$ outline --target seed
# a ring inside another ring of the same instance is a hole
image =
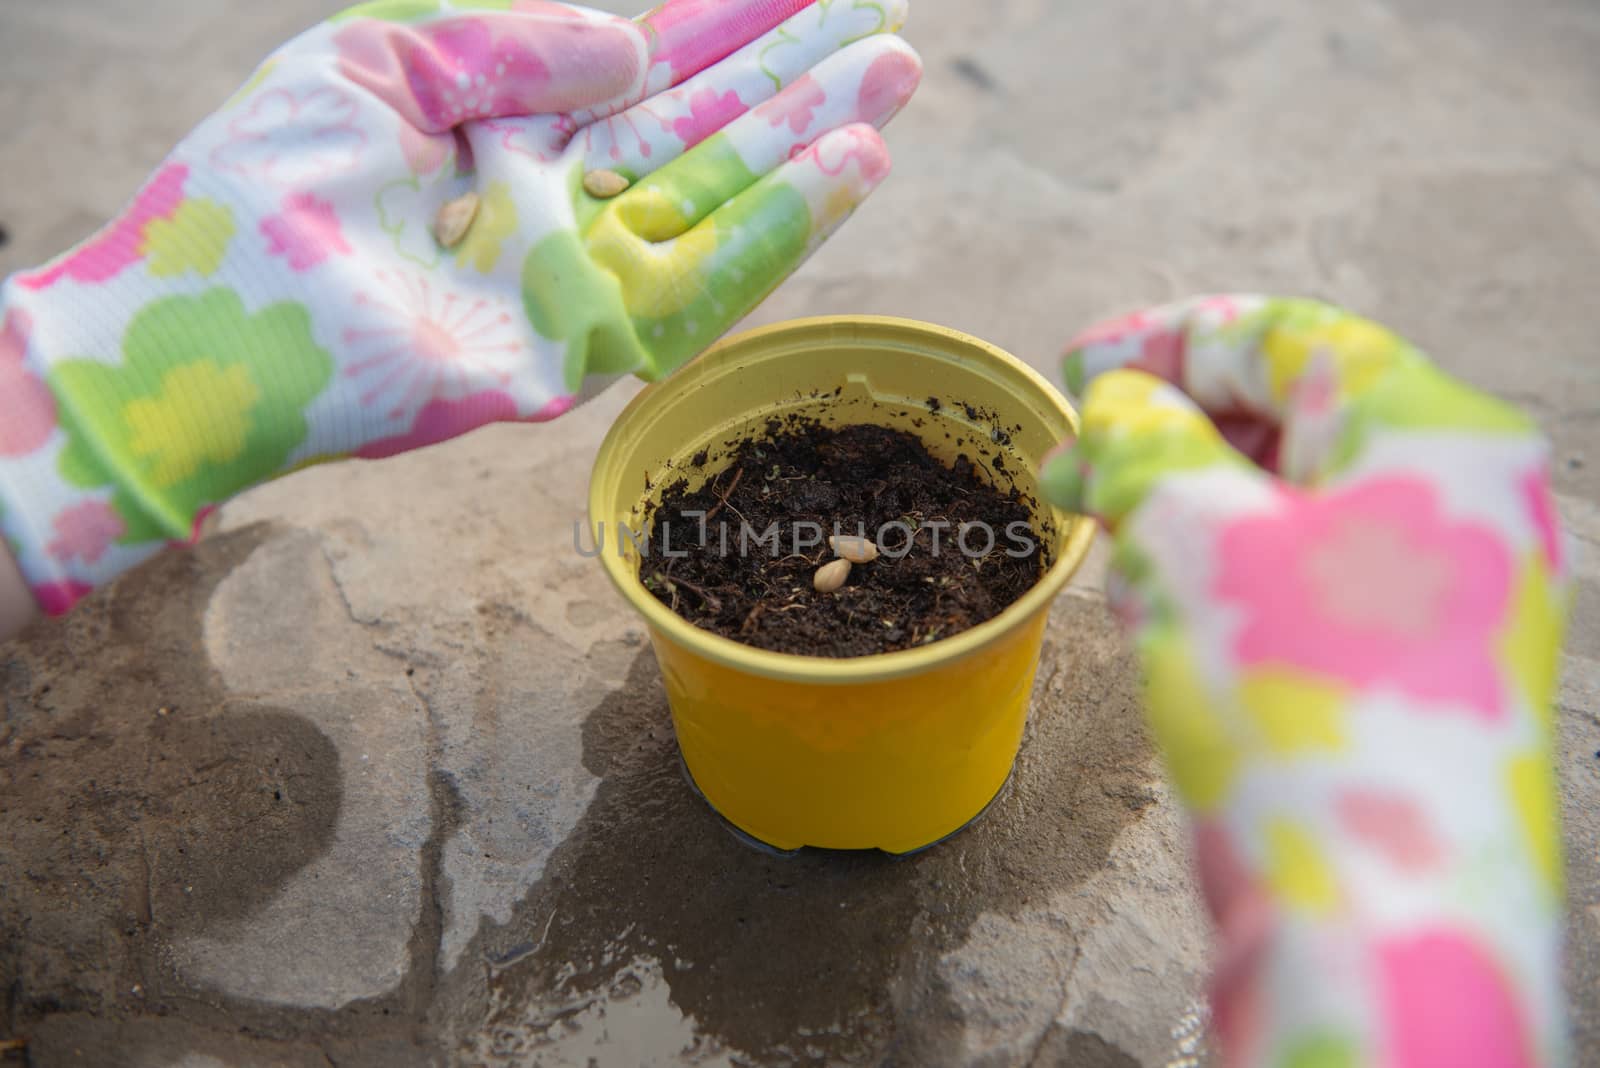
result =
[[[872,540],[859,536],[836,536],[829,537],[829,546],[835,555],[853,563],[871,563],[879,557],[879,548]]]
[[[818,569],[814,576],[813,585],[818,593],[832,593],[842,587],[849,576],[852,565],[849,559],[837,559]]]
[[[608,199],[625,191],[630,185],[629,179],[614,171],[603,169],[589,172],[584,176],[583,187],[592,196],[598,199]]]
[[[444,204],[439,210],[433,223],[433,232],[439,244],[445,248],[453,248],[462,241],[476,216],[480,202],[477,194],[469,192]]]

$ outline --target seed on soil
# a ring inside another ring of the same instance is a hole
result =
[[[592,196],[598,199],[607,199],[617,196],[628,188],[631,183],[628,178],[614,171],[602,169],[589,172],[584,176],[583,183],[584,189]]]
[[[841,558],[834,560],[818,569],[813,578],[814,589],[820,593],[833,593],[842,587],[849,576],[852,566],[850,559]]]
[[[851,535],[845,536],[834,535],[828,538],[830,549],[836,556],[855,564],[874,562],[879,556],[879,548],[872,540],[863,537]]]
[[[444,204],[439,210],[433,223],[433,233],[438,243],[446,249],[453,248],[463,240],[477,213],[480,201],[477,193],[469,192]]]
[[[796,655],[846,658],[894,652],[923,645],[934,632],[941,641],[994,617],[1032,588],[1049,562],[1048,529],[1035,534],[1030,551],[1015,557],[1002,550],[989,554],[980,571],[972,567],[956,536],[963,524],[980,523],[995,531],[1038,530],[1031,504],[1013,487],[999,488],[970,454],[948,465],[913,434],[867,423],[833,427],[799,415],[729,442],[728,465],[707,483],[669,478],[650,522],[652,545],[665,543],[669,523],[673,555],[648,554],[639,571],[651,595],[696,627],[759,649]],[[826,542],[830,532],[845,542],[857,538],[875,543],[877,562],[856,564]],[[819,566],[850,562],[852,570],[831,596],[813,592]],[[720,609],[683,589],[675,597],[667,584],[683,577],[714,594]],[[967,535],[968,547],[983,548],[988,538]],[[698,543],[681,532],[704,530],[708,535]]]

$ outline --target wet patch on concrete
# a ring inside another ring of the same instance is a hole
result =
[[[1047,650],[1028,741],[1010,786],[978,824],[933,850],[911,857],[805,851],[794,857],[768,856],[737,840],[694,792],[681,767],[657,670],[648,650],[636,656],[624,685],[599,703],[584,724],[584,764],[602,781],[587,814],[571,838],[553,854],[543,880],[507,926],[484,935],[484,954],[496,967],[489,985],[498,1010],[485,1031],[499,1033],[502,1050],[539,1048],[560,1040],[560,1005],[587,1006],[606,996],[640,957],[658,961],[673,1004],[722,1047],[765,1063],[922,1063],[941,1045],[940,990],[893,994],[896,976],[934,975],[937,958],[961,944],[981,913],[1021,911],[1100,872],[1116,835],[1154,801],[1151,758],[1127,664],[1090,602],[1068,602],[1059,611],[1081,617],[1053,633],[1093,635],[1094,641]],[[895,1002],[916,1008],[917,1021],[898,1020]]]
[[[264,708],[228,715],[218,682],[199,650],[197,621],[212,587],[269,535],[262,526],[196,552],[162,557],[91,600],[61,624],[38,627],[11,647],[0,669],[5,760],[0,767],[0,876],[0,943],[12,948],[0,958],[0,988],[20,991],[6,1007],[15,1027],[50,1012],[142,1007],[152,966],[143,939],[160,924],[193,925],[203,910],[242,916],[322,847],[338,804],[339,788],[325,740],[291,714]],[[280,849],[239,866],[236,833],[256,823]],[[164,589],[162,596],[140,597],[141,588]]]
[[[205,652],[201,624],[216,589],[261,547],[304,536],[261,523],[158,558],[83,603],[69,618],[36,627],[5,648],[0,665],[0,841],[0,1017],[0,1033],[28,1037],[28,1064],[172,1064],[187,1050],[230,1064],[327,1064],[328,1051],[343,1064],[423,1065],[440,1060],[424,1025],[433,989],[408,977],[392,996],[353,1004],[342,1012],[294,1011],[223,995],[182,978],[173,947],[247,928],[293,879],[327,854],[346,796],[340,753],[313,721],[284,706],[229,697]]]
[[[150,886],[150,912],[171,930],[199,930],[247,918],[294,874],[325,852],[331,841],[342,798],[338,751],[314,724],[286,709],[243,706],[229,701],[205,720],[158,716],[149,735],[149,758],[143,807],[130,809],[123,804],[131,795],[93,782],[82,783],[80,812],[108,837],[144,834],[147,866],[163,876]]]

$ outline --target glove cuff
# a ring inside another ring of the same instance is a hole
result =
[[[113,493],[75,485],[65,476],[61,464],[71,445],[62,421],[62,405],[47,383],[49,370],[38,345],[38,315],[18,299],[22,288],[14,278],[0,292],[0,534],[41,609],[48,614],[62,614],[97,585],[155,549],[117,544],[128,527],[112,505]]]
[[[306,432],[301,406],[332,377],[332,360],[313,343],[301,308],[274,304],[249,315],[236,291],[223,286],[167,296],[144,291],[129,309],[109,286],[78,294],[76,280],[50,279],[49,271],[12,277],[0,291],[0,531],[43,611],[60,615],[89,592],[173,542],[189,542],[209,507],[280,471]]]

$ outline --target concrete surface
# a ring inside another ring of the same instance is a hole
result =
[[[656,670],[637,627],[596,567],[570,551],[592,452],[632,387],[623,386],[553,426],[492,429],[416,456],[306,471],[230,504],[219,536],[143,567],[62,623],[37,628],[0,652],[0,1036],[25,1036],[31,1065],[985,1065],[1184,1066],[1207,1062],[1201,989],[1208,947],[1177,814],[1141,729],[1134,683],[1089,571],[1056,609],[1025,748],[1013,785],[979,826],[917,858],[769,857],[738,844],[694,797],[679,772]],[[1420,342],[1450,369],[1537,412],[1559,444],[1562,514],[1586,549],[1560,699],[1572,903],[1570,989],[1583,1063],[1600,1064],[1600,383],[1594,292],[1600,262],[1600,8],[1582,0],[1360,0],[1339,6],[1276,0],[916,1],[908,34],[928,62],[923,91],[890,133],[898,174],[849,227],[761,310],[758,319],[865,310],[931,319],[983,335],[1049,370],[1063,338],[1100,315],[1199,290],[1249,288],[1319,295],[1366,309]],[[335,6],[312,0],[62,0],[0,4],[1,273],[44,260],[115,211],[171,143],[236,85],[261,52]]]

